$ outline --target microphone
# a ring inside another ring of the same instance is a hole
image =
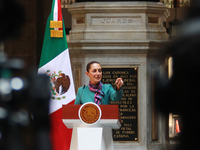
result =
[[[82,104],[81,101],[82,94],[85,87],[85,84],[83,87],[83,90],[82,90],[79,102],[79,104]]]

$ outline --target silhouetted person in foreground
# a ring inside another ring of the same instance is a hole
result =
[[[23,61],[19,59],[8,59],[4,53],[0,51],[0,150],[51,150],[51,145],[49,135],[50,128],[49,111],[49,103],[50,95],[49,82],[49,78],[45,75],[39,75],[36,71],[32,71],[28,74],[25,74],[25,65]],[[20,32],[25,21],[25,11],[22,5],[16,0],[0,0],[0,14],[1,18],[0,29],[0,43],[5,41],[9,39],[18,38],[21,33]],[[16,47],[16,51],[18,50]]]
[[[199,120],[200,112],[200,51],[200,1],[198,0],[194,1],[188,13],[188,17],[182,25],[179,37],[171,43],[167,48],[166,52],[165,57],[172,56],[173,60],[173,73],[172,77],[168,80],[157,80],[156,97],[157,105],[159,110],[167,115],[170,112],[176,113],[181,115],[182,119],[182,128],[180,136],[180,146],[176,148],[179,150],[186,150],[199,149],[200,133],[200,118]]]

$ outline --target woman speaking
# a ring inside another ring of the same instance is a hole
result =
[[[91,61],[93,62],[89,62],[86,67],[86,74],[90,79],[89,83],[87,86],[83,86],[78,89],[78,92],[76,97],[75,104],[83,104],[89,102],[93,102],[99,105],[104,104],[104,105],[109,104],[109,101],[117,101],[121,100],[123,94],[122,89],[123,82],[122,78],[117,78],[115,82],[116,88],[116,90],[114,90],[111,84],[102,84],[101,80],[102,78],[102,69],[100,63],[96,61]]]

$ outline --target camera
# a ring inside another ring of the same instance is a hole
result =
[[[8,59],[3,52],[0,55],[0,150],[20,150],[31,149],[43,150],[47,149],[51,149],[49,135],[50,128],[49,113],[49,103],[50,97],[49,76],[42,74],[37,74],[37,72],[33,70],[26,74],[25,68],[25,64],[22,60],[18,59]]]

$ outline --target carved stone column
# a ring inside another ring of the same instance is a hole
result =
[[[130,142],[119,142],[115,141],[115,149],[117,150],[121,149],[126,150],[134,149],[135,150],[165,149],[167,144],[166,139],[166,118],[158,114],[154,109],[154,97],[152,93],[153,86],[152,73],[158,72],[162,72],[165,70],[165,66],[155,61],[151,56],[157,53],[160,49],[161,45],[168,40],[168,35],[163,25],[163,23],[169,15],[169,12],[167,8],[163,3],[151,2],[86,2],[82,3],[76,3],[69,6],[68,9],[72,16],[72,29],[70,32],[70,39],[68,43],[73,71],[76,80],[74,85],[87,85],[89,80],[85,73],[85,66],[90,61],[95,60],[101,63],[102,67],[138,67],[137,104],[137,122],[138,126],[137,133],[137,138]]]

